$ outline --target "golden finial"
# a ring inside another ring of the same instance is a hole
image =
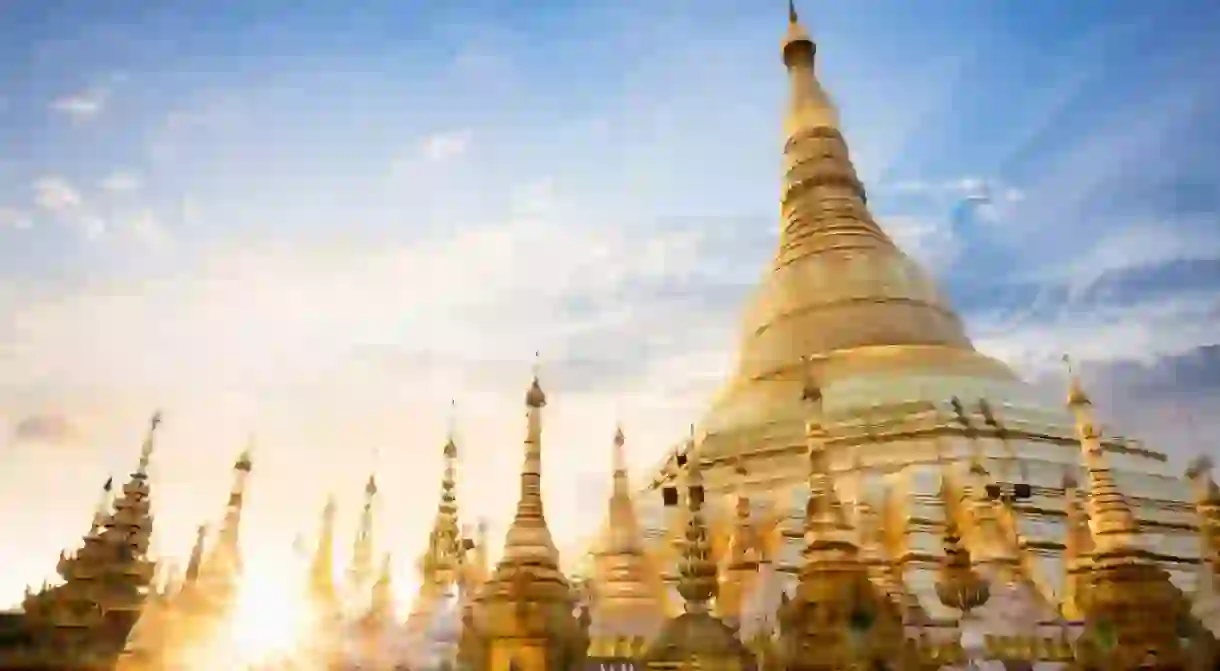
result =
[[[447,439],[443,449],[443,455],[446,461],[451,461],[457,458],[458,454],[458,449],[456,443],[456,400],[451,400],[447,432]]]
[[[234,470],[236,470],[248,473],[252,470],[252,455],[255,444],[255,437],[252,431],[247,440],[246,446],[240,454],[234,465]]]
[[[613,439],[612,468],[616,477],[626,473],[627,469],[625,450],[625,436],[621,424],[615,426],[616,427]]]
[[[799,20],[798,14],[796,9],[794,0],[788,0],[788,6],[789,24],[797,24]]]
[[[1075,407],[1091,405],[1091,401],[1084,390],[1082,381],[1074,368],[1071,356],[1065,353],[1061,358],[1066,367],[1069,383],[1067,401],[1068,407]]]
[[[364,492],[365,490],[366,499],[371,499],[378,493],[378,488],[376,483],[375,474],[370,474],[366,482]]]
[[[546,397],[540,385],[539,377],[540,363],[540,353],[535,351],[535,362],[533,368],[533,377],[531,385],[526,396],[526,405],[531,408],[543,408],[546,404]]]

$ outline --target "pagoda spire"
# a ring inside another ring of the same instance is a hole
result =
[[[591,611],[591,629],[595,647],[604,647],[604,643],[650,635],[664,619],[664,611],[656,590],[649,580],[649,567],[639,534],[639,529],[630,490],[625,452],[625,436],[620,425],[615,432],[612,443],[613,484],[608,506],[606,536],[594,559],[596,576]]]
[[[444,466],[436,515],[429,541],[429,551],[433,558],[436,581],[441,584],[451,584],[458,580],[463,551],[457,494],[457,473],[459,452],[456,440],[454,423],[451,418],[450,426],[442,452]]]
[[[394,602],[392,579],[392,556],[389,552],[383,555],[379,576],[372,587],[370,612],[378,621],[388,621],[393,618]]]
[[[1100,668],[1135,668],[1151,655],[1172,668],[1181,663],[1183,651],[1180,644],[1178,624],[1187,604],[1178,590],[1169,580],[1168,574],[1138,543],[1138,525],[1130,505],[1115,483],[1102,444],[1091,402],[1069,359],[1065,354],[1069,380],[1067,404],[1075,418],[1076,431],[1089,481],[1086,500],[1092,544],[1085,584],[1077,586],[1076,599],[1094,635],[1082,661]]]
[[[1095,549],[1104,552],[1132,545],[1138,532],[1136,520],[1129,504],[1115,482],[1101,442],[1101,435],[1094,413],[1092,403],[1071,363],[1070,357],[1064,355],[1063,359],[1068,370],[1068,387],[1067,404],[1074,417],[1077,438],[1081,445],[1083,460],[1089,479],[1089,488],[1086,502]]]
[[[358,528],[353,544],[352,558],[348,573],[349,587],[353,595],[363,594],[374,578],[373,554],[375,549],[374,542],[374,508],[378,491],[375,476],[370,474],[364,486],[364,501]]]
[[[1220,575],[1220,488],[1212,475],[1214,466],[1212,460],[1204,455],[1192,461],[1186,472],[1186,476],[1193,486],[1201,540],[1203,560],[1208,563],[1209,567],[1214,574]]]
[[[476,606],[483,613],[482,620],[486,625],[478,634],[488,650],[500,650],[509,660],[521,653],[536,661],[530,667],[542,669],[574,668],[582,663],[588,644],[580,623],[573,614],[574,594],[558,564],[559,557],[544,515],[542,495],[542,413],[547,401],[536,371],[525,396],[526,416],[526,431],[523,463],[520,478],[520,493],[515,515],[506,535],[504,550],[491,576],[480,589]]]
[[[704,614],[710,612],[709,603],[716,598],[719,590],[718,573],[708,528],[704,519],[703,508],[705,493],[698,449],[694,436],[694,428],[692,425],[686,467],[688,513],[683,553],[680,569],[680,577],[677,588],[684,601],[685,613]]]
[[[751,513],[751,502],[745,491],[745,483],[748,473],[738,457],[734,464],[734,476],[736,480],[734,514],[734,527],[730,539],[725,568],[725,577],[716,600],[716,608],[721,617],[740,622],[746,596],[752,590],[759,572],[762,552],[758,530]]]
[[[1082,607],[1088,574],[1091,567],[1091,556],[1093,545],[1087,514],[1080,500],[1079,484],[1073,474],[1067,473],[1063,479],[1065,503],[1065,523],[1064,560],[1066,576],[1062,607],[1063,614],[1070,619],[1080,619],[1083,615]]]
[[[703,424],[725,428],[715,433],[726,436],[757,429],[754,418],[797,415],[796,397],[761,390],[778,382],[796,388],[805,357],[812,357],[817,366],[832,353],[847,360],[866,347],[909,347],[895,352],[890,365],[911,369],[961,367],[973,374],[1012,380],[1015,376],[1002,364],[976,353],[959,318],[923,269],[894,244],[868,209],[866,192],[852,161],[836,107],[818,79],[816,63],[817,46],[791,6],[781,50],[788,81],[788,104],[783,123],[784,135],[778,245],[768,271],[745,309],[735,373]],[[743,449],[724,439],[710,443],[706,449],[717,458]],[[930,358],[922,347],[943,348],[939,355]]]
[[[240,544],[240,530],[247,485],[252,468],[252,453],[254,445],[254,440],[252,436],[235,461],[232,468],[233,478],[225,509],[225,513],[218,531],[217,542],[208,559],[206,570],[210,575],[212,580],[225,583],[228,590],[233,591],[243,568]]]
[[[194,584],[198,579],[200,574],[204,556],[208,531],[207,525],[199,525],[197,528],[196,538],[190,554],[184,576],[184,582],[188,585]]]
[[[515,515],[507,534],[500,566],[515,566],[528,561],[540,562],[540,566],[553,567],[557,571],[558,553],[546,522],[541,490],[542,482],[542,412],[546,405],[546,395],[542,389],[536,371],[525,397],[527,429],[524,444],[524,457],[520,480],[520,493]],[[496,572],[501,572],[498,565]]]
[[[332,494],[327,499],[321,518],[319,535],[309,573],[309,594],[315,607],[325,615],[336,614],[338,606],[338,597],[336,593],[334,581],[334,556],[336,501]]]
[[[113,477],[108,477],[103,486],[102,491],[94,511],[91,533],[99,532],[105,524],[114,501],[113,488]]]
[[[869,579],[869,568],[862,559],[854,528],[848,520],[835,490],[827,454],[828,435],[823,424],[824,416],[821,391],[807,377],[802,396],[808,406],[806,433],[809,462],[809,497],[806,508],[804,530],[806,543],[794,599],[783,607],[780,617],[791,625],[780,646],[796,656],[788,661],[787,668],[816,669],[848,668],[865,661],[892,658],[898,650],[886,648],[902,641],[901,624],[894,602],[878,592]],[[810,650],[818,650],[817,662],[804,659]]]

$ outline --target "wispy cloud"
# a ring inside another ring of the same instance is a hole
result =
[[[158,217],[150,210],[141,210],[123,222],[125,231],[139,244],[146,249],[154,251],[163,250],[171,241],[168,230],[164,227]]]
[[[49,105],[53,111],[64,115],[76,122],[88,121],[100,115],[104,110],[108,101],[108,90],[103,88],[77,92],[56,99]]]
[[[33,185],[35,203],[37,207],[61,221],[76,228],[86,240],[96,240],[105,235],[107,228],[106,222],[100,215],[88,208],[79,190],[65,178],[58,176],[46,176],[36,180]]]
[[[142,181],[138,175],[132,172],[124,171],[118,171],[110,174],[101,181],[100,186],[106,191],[113,193],[124,193],[139,190],[142,185]]]
[[[32,227],[32,220],[28,212],[14,208],[0,207],[0,229],[8,228],[22,230]]]
[[[440,132],[428,136],[421,142],[421,151],[424,157],[431,161],[441,161],[450,160],[462,156],[470,149],[473,139],[473,131],[469,129],[455,130]]]
[[[33,186],[36,204],[44,210],[56,214],[64,214],[76,211],[83,205],[82,197],[75,187],[64,178],[56,176],[50,176],[37,179]]]

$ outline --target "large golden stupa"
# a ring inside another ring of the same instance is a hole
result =
[[[830,468],[843,501],[901,522],[902,532],[888,534],[881,549],[903,565],[904,580],[921,606],[938,611],[931,585],[940,538],[935,529],[944,515],[938,492],[942,464],[974,465],[997,483],[994,494],[1012,499],[1004,523],[1019,541],[1021,563],[1029,567],[1039,594],[1048,604],[1060,603],[1064,530],[1061,500],[1065,474],[1076,476],[1080,457],[1071,417],[1059,404],[1042,399],[1005,364],[976,350],[956,313],[925,270],[898,247],[869,212],[865,190],[853,166],[835,107],[814,72],[816,46],[790,5],[790,21],[780,51],[789,76],[790,101],[785,118],[780,233],[775,257],[745,310],[736,369],[699,424],[701,465],[708,483],[711,524],[721,546],[729,543],[735,498],[747,495],[759,520],[768,520],[772,530],[767,545],[782,573],[789,573],[798,561],[797,507],[807,496],[802,387],[812,384],[821,396]],[[1165,455],[1128,440],[1109,438],[1104,442],[1117,478],[1132,497],[1146,542],[1181,587],[1192,590],[1198,552],[1187,488],[1179,475],[1170,473]],[[685,460],[681,446],[665,457],[637,504],[653,557],[672,578],[681,516],[665,512],[660,490],[672,486]]]

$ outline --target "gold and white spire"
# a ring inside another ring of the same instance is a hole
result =
[[[332,494],[327,499],[321,515],[319,534],[308,576],[308,593],[313,605],[324,618],[337,614],[339,603],[334,581],[335,520],[337,509],[335,498]]]
[[[612,444],[613,480],[604,538],[594,557],[595,578],[590,616],[594,649],[604,650],[623,639],[642,638],[653,633],[665,617],[655,581],[650,581],[648,560],[644,552],[629,486],[624,434],[620,425],[615,432]]]
[[[1095,551],[1104,552],[1134,544],[1138,533],[1136,519],[1126,498],[1117,487],[1101,442],[1101,434],[1093,409],[1092,401],[1084,389],[1081,379],[1073,368],[1069,355],[1064,355],[1063,359],[1068,371],[1068,383],[1067,406],[1074,416],[1076,434],[1081,446],[1083,461],[1089,477],[1088,495],[1086,502]]]
[[[364,501],[357,531],[353,544],[351,564],[348,571],[348,588],[353,598],[362,599],[374,579],[374,509],[378,492],[375,476],[370,473],[364,487]]]
[[[541,490],[542,484],[542,417],[546,402],[546,396],[541,387],[536,371],[525,397],[526,413],[526,435],[524,443],[524,457],[520,480],[520,495],[513,521],[506,535],[504,554],[495,573],[501,573],[501,566],[515,566],[527,562],[537,563],[549,573],[552,567],[558,572],[558,552],[546,522]]]

